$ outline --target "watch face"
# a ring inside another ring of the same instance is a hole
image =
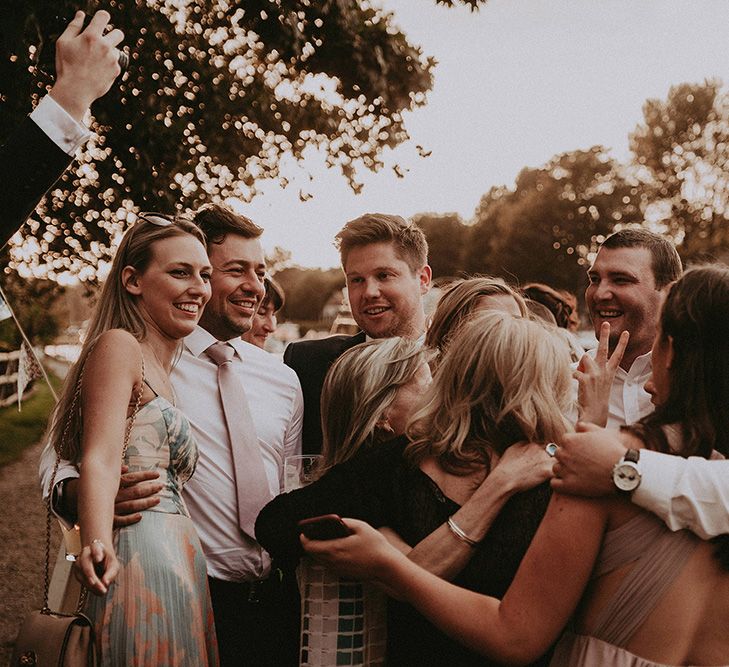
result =
[[[617,488],[622,491],[633,491],[640,485],[641,477],[636,465],[629,462],[622,462],[615,466],[613,473],[613,481]]]

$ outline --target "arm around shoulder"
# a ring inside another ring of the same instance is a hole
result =
[[[640,459],[641,483],[632,496],[633,502],[643,508],[656,514],[673,530],[689,529],[704,540],[729,532],[729,460],[708,460],[698,457],[685,458],[641,449]]]
[[[603,502],[554,494],[544,519],[510,587],[502,601],[459,588],[423,571],[419,572],[400,563],[395,581],[386,576],[383,583],[399,596],[403,597],[446,633],[473,649],[498,661],[515,664],[528,664],[542,655],[560,634],[576,608],[585,588],[602,540],[607,513]]]
[[[316,481],[300,489],[279,495],[267,504],[258,515],[255,528],[257,541],[275,558],[289,561],[298,559],[303,554],[299,538],[298,522],[303,519],[332,513],[361,519],[379,527],[387,523],[386,493],[381,487],[388,484],[384,480],[387,476],[384,471],[391,467],[389,458],[400,453],[399,443],[389,443],[381,446],[377,452],[364,452],[345,463],[334,467]]]

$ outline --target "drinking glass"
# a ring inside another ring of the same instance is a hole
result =
[[[316,478],[318,466],[321,459],[321,455],[296,455],[287,457],[284,462],[284,490],[287,492],[300,488],[309,484]]]

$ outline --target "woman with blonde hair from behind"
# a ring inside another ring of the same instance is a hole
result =
[[[667,667],[671,665],[729,665],[729,548],[724,534],[710,543],[686,530],[677,530],[682,524],[697,529],[714,514],[721,523],[728,510],[721,497],[727,485],[718,483],[722,473],[707,473],[706,487],[698,476],[676,477],[664,497],[647,504],[669,524],[630,501],[633,494],[642,492],[642,483],[660,487],[660,474],[643,467],[649,449],[676,456],[676,469],[685,467],[679,457],[708,459],[729,453],[729,266],[710,265],[689,270],[668,288],[652,349],[652,375],[646,386],[656,410],[636,424],[617,431],[579,426],[577,434],[566,434],[558,443],[567,446],[582,438],[600,459],[599,448],[616,439],[624,454],[612,472],[613,494],[594,498],[554,494],[543,521],[510,588],[501,599],[474,594],[441,581],[413,565],[362,522],[346,522],[356,534],[344,540],[307,544],[307,549],[347,576],[373,575],[389,589],[408,600],[452,636],[502,663],[525,664],[562,634],[554,654],[553,667]],[[556,483],[565,472],[563,460],[555,464]],[[705,461],[707,466],[725,463]]]
[[[425,345],[442,356],[450,343],[456,336],[460,326],[471,318],[476,313],[489,310],[503,311],[517,317],[528,317],[528,310],[523,297],[500,278],[483,276],[455,281],[447,286],[436,307],[426,334]],[[431,365],[437,364],[437,357]]]
[[[350,459],[360,451],[387,441],[402,433],[413,409],[430,383],[431,377],[427,364],[428,355],[420,343],[397,337],[370,341],[356,346],[339,357],[328,373],[322,390],[321,405],[323,441],[321,472]]]
[[[563,395],[571,383],[567,347],[541,324],[494,310],[476,315],[459,329],[459,344],[448,347],[428,390],[424,392],[405,435],[362,452],[334,467],[310,486],[276,498],[260,513],[256,528],[259,541],[274,557],[295,561],[302,553],[296,525],[300,519],[331,513],[362,518],[378,528],[387,527],[386,535],[407,557],[442,578],[451,579],[470,590],[497,595],[506,591],[548,505],[551,462],[542,446],[522,443],[552,441],[569,428],[562,414],[567,406],[555,398]],[[401,667],[437,665],[486,665],[482,657],[452,641],[409,606],[390,599],[388,607],[388,663]],[[331,391],[327,415],[355,409],[343,392]],[[395,435],[403,432],[391,423]]]
[[[431,380],[425,349],[416,341],[395,337],[370,341],[351,348],[338,358],[326,376],[321,398],[323,443],[322,458],[317,473],[322,475],[335,466],[350,460],[359,453],[372,450],[397,434],[403,433],[408,418]],[[342,580],[320,566],[305,561],[298,567],[297,574],[302,599],[301,656],[300,664],[309,667],[334,667],[340,664],[365,665],[369,667],[385,664],[386,630],[385,596],[375,587],[348,580]],[[326,634],[316,633],[316,628],[327,628]]]

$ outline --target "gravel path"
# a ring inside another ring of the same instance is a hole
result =
[[[8,665],[19,626],[27,612],[42,605],[45,526],[45,511],[41,501],[37,474],[41,443],[27,449],[20,461],[0,468],[0,559],[0,665]],[[60,539],[60,530],[54,521],[53,534],[52,561],[55,557]]]

